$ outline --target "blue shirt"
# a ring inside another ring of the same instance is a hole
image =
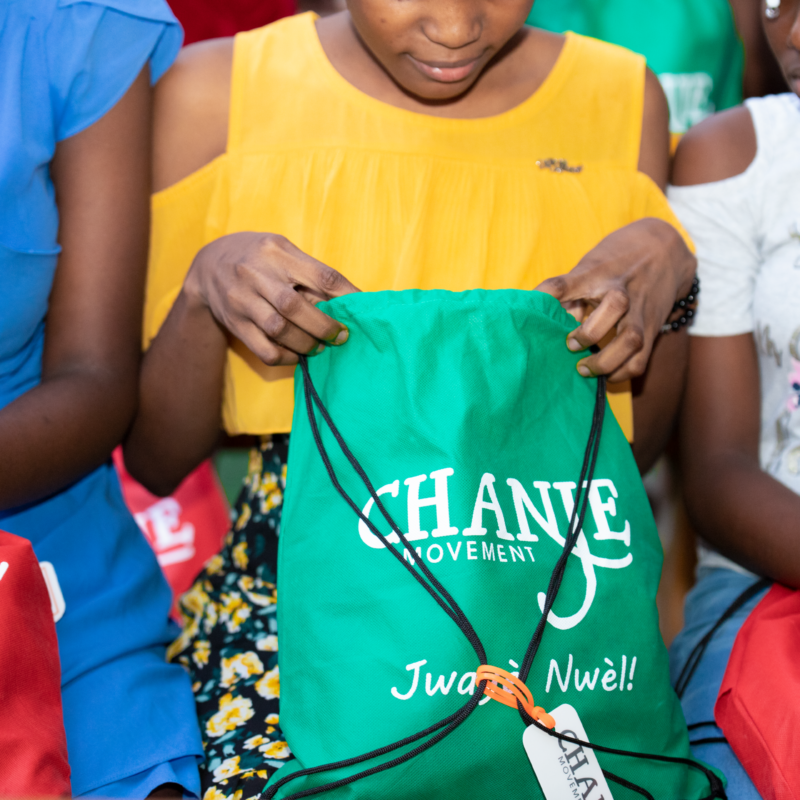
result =
[[[39,560],[53,563],[67,607],[56,627],[60,650],[65,723],[75,796],[146,770],[165,761],[202,753],[192,695],[183,669],[165,664],[164,647],[176,634],[168,619],[171,596],[152,551],[124,505],[116,475],[109,463],[43,501],[0,513],[0,528],[31,540]],[[58,259],[58,212],[49,168],[57,143],[87,128],[115,105],[149,61],[151,80],[156,81],[174,59],[181,44],[182,33],[164,0],[0,0],[0,409],[39,383],[48,301]]]

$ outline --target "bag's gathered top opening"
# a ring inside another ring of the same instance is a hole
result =
[[[413,735],[353,758],[296,771],[278,780],[261,794],[267,800],[272,800],[283,786],[298,778],[354,766],[388,755],[411,745],[418,745],[404,753],[362,771],[323,785],[299,791],[287,796],[284,800],[295,800],[329,792],[407,762],[439,743],[453,732],[471,715],[485,695],[517,709],[525,726],[534,725],[542,731],[563,741],[600,752],[684,765],[702,772],[710,784],[711,793],[703,800],[726,799],[722,781],[713,771],[690,759],[620,750],[591,743],[554,731],[555,722],[545,710],[534,705],[533,697],[525,684],[542,640],[549,614],[559,593],[570,554],[578,541],[588,509],[589,495],[598,457],[606,405],[606,377],[598,377],[590,430],[576,491],[575,501],[562,551],[552,571],[541,616],[529,643],[517,678],[505,671],[487,664],[485,649],[476,631],[458,604],[414,550],[383,504],[371,481],[341,435],[312,382],[307,357],[301,355],[299,364],[302,375],[306,411],[313,438],[328,475],[335,489],[358,517],[456,625],[471,645],[479,662],[476,691],[464,705],[452,714]],[[315,406],[341,451],[367,490],[375,505],[401,543],[404,551],[395,548],[348,494],[338,479],[320,433]],[[647,790],[604,769],[603,773],[610,780],[650,800],[656,800]]]

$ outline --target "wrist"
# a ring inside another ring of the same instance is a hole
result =
[[[692,293],[697,273],[697,260],[681,232],[669,223],[664,222],[669,228],[674,239],[674,245],[678,262],[675,303]]]
[[[667,333],[671,331],[677,331],[682,327],[689,324],[694,316],[697,305],[697,300],[700,290],[700,283],[699,278],[695,275],[688,293],[684,296],[675,301],[671,312],[666,322],[661,329],[661,333]]]
[[[196,255],[184,280],[181,292],[187,310],[196,312],[204,310],[210,312],[210,306],[205,289],[205,273],[208,257],[206,244]]]
[[[680,231],[669,222],[660,218],[651,217],[647,219],[653,234],[658,238],[663,249],[672,252],[672,261],[675,271],[675,302],[689,294],[697,271],[697,261]]]
[[[695,281],[697,277],[697,262],[695,257],[686,247],[687,255],[682,273],[682,277],[677,287],[675,303],[678,304],[680,300],[685,299],[688,295],[692,294],[695,288]]]
[[[207,260],[204,256],[205,247],[195,258],[187,274],[173,308],[178,326],[185,331],[193,330],[192,336],[206,341],[219,340],[221,346],[227,347],[227,340],[225,332],[215,317],[208,297],[206,276],[204,272]]]

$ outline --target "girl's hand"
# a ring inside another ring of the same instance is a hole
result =
[[[677,230],[667,222],[654,218],[646,218],[630,224],[607,236],[567,274],[544,281],[536,288],[557,298],[582,324],[568,336],[567,345],[572,351],[580,351],[600,342],[616,327],[616,335],[601,351],[580,361],[577,369],[586,377],[604,374],[613,382],[624,381],[641,375],[645,372],[654,343],[676,300],[689,292],[696,269],[696,260]]]
[[[189,304],[205,306],[220,326],[240,340],[265,363],[271,366],[297,363],[299,354],[314,354],[326,345],[341,345],[348,339],[348,329],[315,307],[317,302],[359,291],[340,273],[302,252],[283,236],[266,233],[243,232],[223,236],[203,248],[197,255],[185,281],[183,290]]]

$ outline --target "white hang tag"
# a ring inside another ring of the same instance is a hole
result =
[[[524,731],[523,744],[546,800],[564,800],[571,797],[577,800],[613,800],[609,787],[594,751],[576,744],[560,740],[531,725]],[[575,708],[568,704],[564,704],[549,713],[556,722],[555,731],[583,741],[589,741]]]

